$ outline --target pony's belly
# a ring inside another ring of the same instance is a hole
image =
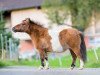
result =
[[[52,39],[51,38],[51,43],[53,51],[62,51],[63,49],[63,48],[60,43],[59,38],[59,34],[62,30],[70,28],[65,26],[66,27],[61,26],[63,27],[54,28],[50,30],[49,31],[49,35],[50,35]]]

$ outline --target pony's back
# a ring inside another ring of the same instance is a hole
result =
[[[70,26],[62,25],[60,26],[56,26],[49,30],[49,35],[50,35],[52,39],[51,40],[52,49],[55,51],[57,50],[62,51],[63,50],[61,45],[59,41],[59,34],[62,30],[66,29],[71,28]]]

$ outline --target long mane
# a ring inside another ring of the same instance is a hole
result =
[[[30,23],[40,27],[42,28],[46,28],[44,27],[43,26],[43,25],[38,22],[31,20],[30,19]]]
[[[48,29],[44,27],[43,26],[43,25],[38,22],[32,21],[34,20],[29,20],[30,24],[33,24],[30,26],[33,26],[29,29],[32,30],[33,30],[34,27],[34,32],[37,33],[38,36],[41,37],[48,38],[49,34],[48,36]]]

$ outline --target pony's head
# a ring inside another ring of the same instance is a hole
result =
[[[40,34],[41,35],[43,31],[44,34],[44,31],[47,31],[47,28],[45,28],[40,24],[31,20],[28,18],[27,18],[24,20],[19,24],[18,24],[14,27],[11,29],[15,32],[24,32],[29,34],[34,33],[39,35]]]
[[[18,24],[11,29],[15,32],[28,32],[29,30],[30,23],[30,19],[28,18],[27,18],[24,20],[19,24]]]

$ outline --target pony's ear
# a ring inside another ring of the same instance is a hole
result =
[[[30,23],[30,18],[26,18],[25,21],[28,23]]]

